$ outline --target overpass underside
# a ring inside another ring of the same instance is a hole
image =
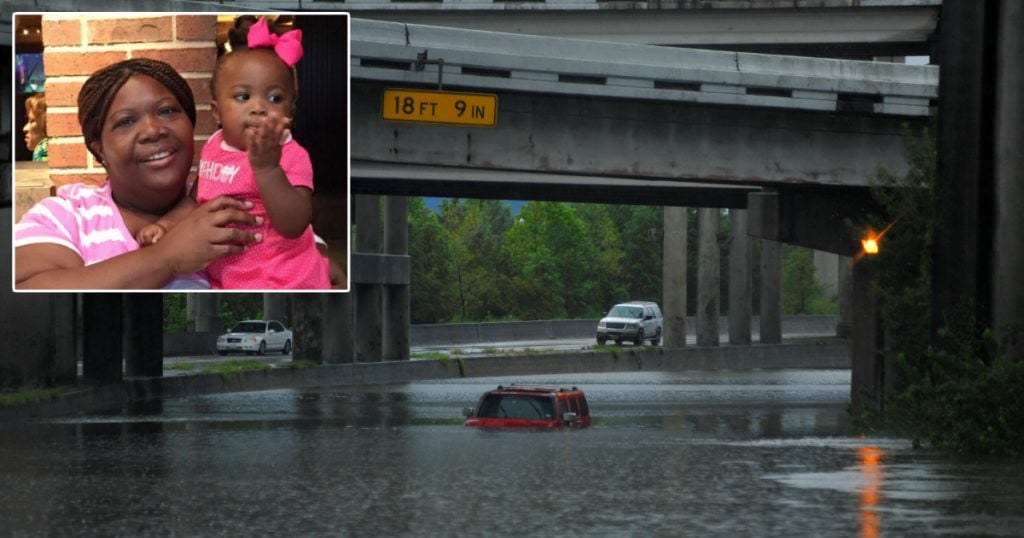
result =
[[[750,193],[776,192],[783,196],[780,207],[792,213],[780,216],[775,238],[848,255],[850,241],[846,230],[837,230],[838,241],[813,239],[798,229],[820,229],[862,214],[871,205],[866,189],[882,168],[898,176],[908,169],[902,141],[908,129],[925,124],[936,94],[937,71],[932,67],[787,57],[590,42],[470,31],[353,19],[351,73],[352,189],[355,194],[405,195],[592,202],[745,209]],[[385,88],[436,90],[440,79],[446,91],[488,92],[497,95],[497,125],[487,128],[382,120],[383,95]],[[802,211],[812,205],[828,208],[822,222],[817,211]],[[813,222],[793,216],[801,213],[816,216]],[[444,60],[443,68],[421,60]]]

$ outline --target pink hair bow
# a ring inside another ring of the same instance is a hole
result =
[[[301,43],[301,30],[293,30],[278,36],[270,31],[266,19],[261,18],[249,28],[247,39],[249,48],[272,48],[277,55],[290,67],[294,66],[304,54]]]

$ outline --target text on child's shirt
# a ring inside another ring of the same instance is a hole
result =
[[[240,166],[236,165],[226,165],[214,162],[201,161],[199,167],[199,178],[205,180],[210,180],[228,184],[232,183],[236,175],[240,171]]]

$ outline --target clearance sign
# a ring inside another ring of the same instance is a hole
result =
[[[439,91],[395,89],[385,89],[382,101],[382,119],[387,120],[492,127],[496,125],[497,107],[497,95],[491,94],[467,93]]]

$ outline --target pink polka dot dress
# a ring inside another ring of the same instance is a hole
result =
[[[246,152],[228,145],[223,139],[222,132],[217,130],[203,147],[199,168],[197,200],[200,204],[222,195],[253,202],[252,215],[263,217],[263,225],[245,228],[263,236],[262,242],[251,245],[242,253],[222,258],[210,264],[208,271],[212,289],[265,290],[294,289],[329,289],[328,262],[316,249],[311,225],[298,237],[293,239],[282,236],[271,224],[257,186]],[[312,166],[307,151],[290,137],[282,146],[281,166],[292,185],[313,189]]]

